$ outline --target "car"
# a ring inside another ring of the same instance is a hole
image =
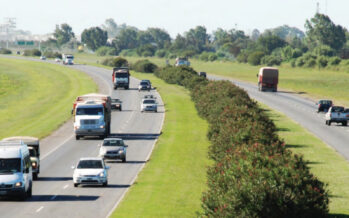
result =
[[[333,122],[337,123],[341,123],[343,126],[347,126],[348,122],[348,115],[345,111],[344,107],[340,106],[331,106],[328,111],[325,115],[325,124],[330,126]]]
[[[157,103],[155,99],[151,99],[145,98],[147,99],[142,99],[141,104],[141,112],[148,111],[152,111],[157,112]]]
[[[326,112],[330,109],[329,108],[333,106],[333,102],[330,100],[320,100],[315,104],[318,105],[317,111],[318,113],[321,112]]]
[[[144,80],[142,80],[139,85],[138,87],[138,91],[145,90],[146,90],[150,91],[151,89],[151,84],[149,80],[148,81]]]
[[[74,165],[73,167],[74,171],[73,176],[74,187],[78,187],[78,185],[94,185],[98,184],[104,186],[104,187],[108,185],[108,174],[107,169],[108,171],[109,167],[105,165],[103,158],[99,157],[86,157],[84,158],[80,158],[80,159],[75,169]]]
[[[44,56],[40,56],[40,60],[46,60],[46,57]]]
[[[119,99],[111,99],[111,108],[114,109],[121,111],[122,111],[122,101]]]
[[[55,58],[55,62],[59,63],[60,61],[61,63],[61,59],[59,58]]]
[[[119,159],[123,161],[121,162],[126,162],[126,149],[128,146],[124,144],[124,141],[120,138],[107,138],[99,145],[100,149],[99,152],[99,156],[103,158],[104,159]]]
[[[207,76],[206,72],[199,72],[199,76],[206,78]]]
[[[145,99],[155,99],[157,98],[153,95],[146,95],[142,98]]]

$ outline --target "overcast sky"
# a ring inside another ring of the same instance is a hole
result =
[[[34,34],[41,34],[53,32],[56,24],[67,23],[72,26],[75,33],[80,34],[85,28],[101,25],[108,18],[113,18],[118,24],[125,23],[136,27],[140,29],[145,29],[148,27],[158,27],[166,29],[173,37],[178,33],[182,33],[198,25],[202,25],[206,27],[209,33],[218,28],[229,29],[236,27],[249,33],[255,28],[261,31],[265,29],[272,28],[286,24],[304,30],[304,26],[305,20],[313,17],[316,11],[316,3],[320,2],[320,12],[328,14],[334,22],[348,28],[349,15],[348,11],[349,7],[349,0],[228,0],[114,0],[0,0],[1,4],[0,9],[0,19],[7,17],[13,17],[17,18],[17,28],[30,31]]]

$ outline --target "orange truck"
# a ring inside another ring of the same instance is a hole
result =
[[[74,116],[74,130],[77,140],[85,136],[98,136],[101,138],[105,138],[110,134],[111,118],[111,97],[107,95],[99,94],[96,93],[86,94],[87,95],[78,96],[74,102],[72,112]]]
[[[261,91],[272,90],[270,91],[276,92],[277,90],[278,82],[279,72],[277,68],[269,67],[262,67],[257,75],[258,79],[258,90]]]

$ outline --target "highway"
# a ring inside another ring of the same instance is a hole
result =
[[[138,174],[148,160],[157,139],[160,134],[165,114],[161,98],[155,90],[151,90],[150,93],[155,95],[159,103],[158,113],[140,113],[140,102],[143,96],[149,92],[138,92],[137,88],[139,81],[132,77],[130,90],[119,89],[113,91],[111,80],[111,70],[82,65],[75,65],[71,67],[84,72],[91,76],[99,86],[101,93],[109,94],[114,98],[120,98],[123,102],[123,112],[116,111],[112,113],[111,131],[113,136],[122,137],[128,146],[127,151],[127,162],[115,161],[107,161],[107,167],[110,165],[108,187],[94,186],[81,186],[74,188],[72,179],[73,171],[70,166],[76,165],[80,157],[97,157],[99,149],[98,145],[102,140],[95,138],[82,139],[77,141],[73,132],[73,124],[71,119],[50,136],[41,141],[41,172],[38,180],[33,182],[33,197],[25,202],[19,202],[14,199],[1,199],[0,204],[1,217],[107,217],[126,192],[128,188],[132,185]]]
[[[317,107],[314,101],[305,98],[296,93],[279,90],[278,92],[262,92],[258,91],[257,82],[253,84],[220,77],[214,75],[210,75],[209,78],[215,80],[228,80],[247,91],[250,97],[262,103],[267,105],[273,109],[281,112],[304,127],[333,148],[345,158],[349,161],[349,126],[342,126],[339,124],[334,123],[330,126],[325,125],[324,113],[316,113]]]

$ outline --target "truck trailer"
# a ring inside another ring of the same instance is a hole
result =
[[[75,102],[74,101],[72,112],[74,116],[74,131],[76,136],[76,140],[78,140],[82,137],[87,136],[98,136],[101,138],[105,138],[110,134],[111,118],[111,97],[107,95],[100,94],[94,93],[78,96]]]
[[[113,85],[115,90],[116,88],[122,87],[126,89],[129,89],[130,77],[129,68],[127,67],[120,67],[116,68],[113,68],[112,79]]]
[[[263,67],[261,68],[260,69],[258,75],[257,73],[258,81],[258,90],[261,91],[272,90],[270,91],[276,92],[277,90],[278,80],[279,72],[277,68],[267,67]]]

